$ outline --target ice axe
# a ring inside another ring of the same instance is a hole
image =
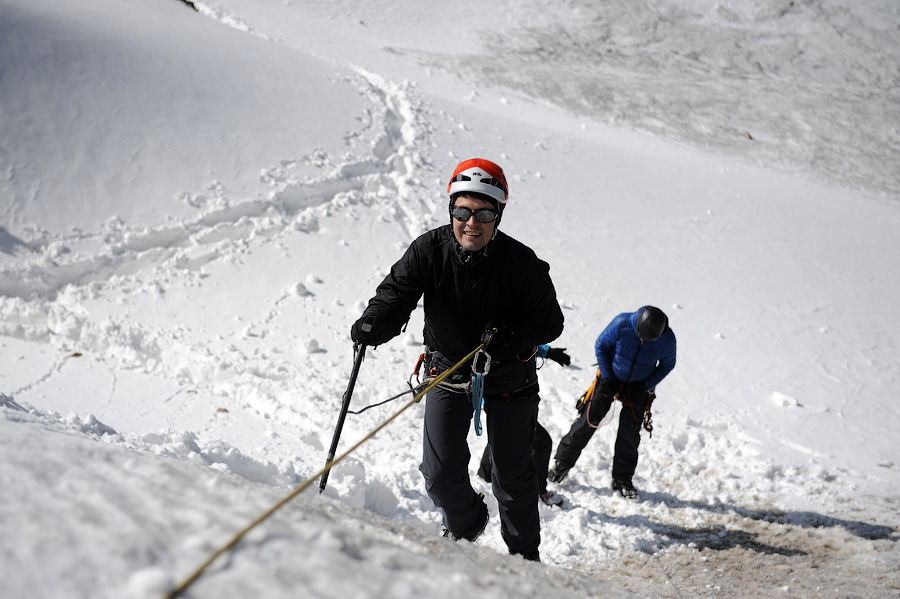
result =
[[[357,343],[354,347],[355,353],[355,358],[353,367],[346,391],[343,396],[342,405],[330,448],[326,460],[325,469],[320,478],[319,485],[319,492],[320,494],[325,490],[330,470],[329,466],[335,457],[340,437],[349,407],[352,395],[358,375],[361,363],[365,354],[366,346]],[[364,323],[361,328],[369,327],[371,330],[371,324]]]

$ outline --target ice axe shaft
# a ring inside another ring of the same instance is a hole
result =
[[[346,391],[343,396],[342,404],[332,441],[327,457],[324,471],[319,482],[319,494],[325,490],[330,470],[328,467],[334,459],[344,423],[349,409],[351,398],[366,349],[366,345],[359,345],[356,354],[353,367]]]

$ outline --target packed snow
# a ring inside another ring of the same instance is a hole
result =
[[[900,404],[900,322],[894,309],[900,290],[900,71],[900,6],[893,0],[600,2],[508,0],[486,3],[222,1],[185,3],[177,0],[0,0],[0,523],[0,597],[163,598],[244,528],[322,470],[354,358],[348,331],[377,285],[413,238],[448,221],[446,183],[457,161],[476,156],[498,161],[510,179],[510,202],[501,227],[549,262],[567,326],[554,346],[567,348],[573,365],[541,367],[541,421],[557,443],[576,415],[574,404],[595,375],[594,339],[614,315],[651,303],[665,309],[678,339],[678,365],[657,390],[652,438],[644,434],[635,482],[641,499],[627,502],[609,489],[615,421],[600,429],[567,479],[549,487],[565,499],[562,508],[542,506],[542,564],[507,555],[489,485],[474,476],[486,439],[470,432],[473,485],[486,494],[492,520],[475,544],[446,540],[419,473],[423,403],[415,403],[333,468],[323,495],[314,483],[241,538],[185,590],[184,597],[349,598],[741,597],[892,598],[900,597]],[[405,391],[422,346],[422,313],[416,310],[404,334],[365,356],[352,400],[354,412]],[[410,402],[410,394],[346,419],[339,454]]]

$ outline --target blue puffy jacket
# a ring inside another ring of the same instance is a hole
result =
[[[623,382],[641,381],[647,389],[651,390],[671,372],[676,362],[676,338],[674,332],[668,326],[660,338],[653,341],[641,341],[636,332],[637,320],[641,310],[631,313],[623,313],[614,318],[599,336],[595,344],[595,351],[600,372],[604,380],[613,377]]]

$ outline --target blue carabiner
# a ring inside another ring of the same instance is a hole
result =
[[[483,373],[473,372],[471,382],[471,389],[474,414],[474,425],[477,436],[482,436],[482,431],[481,414],[483,403],[484,379]]]

